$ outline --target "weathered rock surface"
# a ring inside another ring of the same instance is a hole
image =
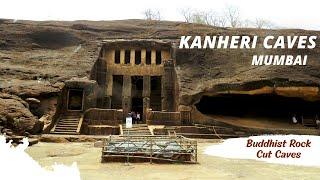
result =
[[[268,35],[279,36],[295,35],[316,36],[320,37],[320,32],[295,29],[269,30],[222,28],[203,25],[178,22],[134,20],[108,21],[97,21],[93,22],[87,21],[61,22],[45,21],[41,22],[25,21],[19,21],[15,23],[11,20],[3,20],[0,26],[0,91],[17,95],[24,98],[34,97],[42,101],[47,97],[55,96],[61,91],[61,83],[73,77],[89,77],[91,69],[98,56],[98,45],[102,40],[115,38],[122,39],[160,39],[179,43],[180,36],[185,35],[217,36],[222,35],[243,35],[264,37]],[[185,50],[177,49],[177,64],[176,68],[179,85],[180,103],[187,106],[193,105],[199,101],[203,95],[214,96],[220,93],[251,94],[258,93],[274,93],[282,96],[297,97],[312,101],[319,99],[320,71],[320,63],[319,59],[320,51],[320,38],[316,40],[317,46],[313,49],[285,49],[267,50],[263,48],[259,39],[256,49]],[[308,55],[308,64],[304,66],[251,66],[252,55],[274,54]]]
[[[41,131],[43,127],[43,122],[41,122],[29,111],[28,107],[29,107],[27,103],[20,98],[16,96],[3,93],[0,93],[0,122],[4,127],[12,129],[14,132],[20,134],[24,134],[25,131],[33,134],[41,132]]]
[[[41,95],[59,92],[59,88],[53,85],[58,82],[62,82],[73,77],[88,77],[91,69],[98,56],[98,42],[104,39],[121,38],[133,39],[146,38],[160,39],[178,42],[181,35],[243,35],[264,37],[271,34],[276,37],[280,35],[313,35],[320,36],[320,32],[295,29],[272,30],[223,28],[179,22],[132,20],[108,21],[98,21],[94,22],[88,21],[61,22],[46,21],[42,22],[26,21],[19,21],[15,23],[11,20],[3,20],[0,26],[0,41],[5,42],[5,46],[1,46],[0,59],[0,79],[3,83],[2,90],[25,97],[34,97]],[[249,90],[258,89],[266,86],[270,87],[277,86],[281,87],[300,86],[318,86],[320,82],[320,63],[318,59],[320,52],[319,45],[314,49],[289,49],[265,50],[261,45],[260,39],[256,49],[184,50],[177,50],[177,73],[179,81],[180,93],[183,98],[182,104],[193,104],[203,94],[212,94],[223,91],[236,90]],[[251,66],[252,54],[275,54],[308,55],[308,66]],[[319,37],[315,43],[320,44]]]

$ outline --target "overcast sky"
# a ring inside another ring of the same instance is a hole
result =
[[[126,1],[120,0],[3,0],[0,5],[0,18],[38,20],[106,20],[129,19],[139,19],[143,18],[142,12],[146,9],[156,9],[160,11],[162,19],[167,20],[173,20],[182,21],[183,19],[179,11],[184,8],[191,8],[201,10],[212,10],[222,12],[227,5],[235,6],[239,8],[241,18],[254,20],[257,18],[263,18],[272,22],[279,27],[290,28],[313,29],[320,29],[320,0],[236,0],[161,0],[157,1],[153,0],[130,0]]]

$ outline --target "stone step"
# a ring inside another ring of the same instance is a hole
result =
[[[149,129],[125,129],[123,130],[130,131],[149,131]]]
[[[62,126],[60,125],[64,126],[62,125],[69,126],[78,126],[78,123],[58,123],[57,126]]]
[[[202,134],[186,133],[176,133],[176,135],[180,135],[190,138],[200,138],[215,139],[219,139],[219,137],[224,138],[232,138],[241,137],[240,135],[230,134]]]
[[[76,131],[77,127],[76,126],[72,127],[68,127],[58,126],[54,129],[75,129]]]
[[[137,133],[141,133],[150,134],[150,132],[146,131],[140,131],[142,132],[138,131],[136,132],[129,132],[129,134]],[[124,132],[124,134],[128,134],[128,132]]]
[[[132,127],[148,127],[148,125],[146,124],[132,124]],[[123,127],[127,126],[125,125],[127,124],[122,124]]]
[[[79,119],[72,119],[68,118],[70,119],[61,119],[58,121],[79,121]]]
[[[76,126],[80,123],[68,123],[62,122],[58,122],[57,126],[62,125],[70,125],[71,126],[76,125]]]
[[[80,134],[78,133],[77,133],[78,125],[79,125],[80,117],[78,113],[74,113],[76,114],[70,114],[64,115],[59,119],[53,132],[51,133],[57,134]]]
[[[79,124],[79,122],[71,121],[59,121],[58,124]]]
[[[77,129],[77,127],[58,127],[58,126],[54,129],[68,129],[66,130],[71,129]]]
[[[127,134],[152,134],[149,132],[128,132],[130,133],[127,132],[122,133],[126,135]]]
[[[78,123],[74,124],[57,124],[56,128],[57,127],[78,127]]]
[[[127,128],[126,129],[125,124],[122,125],[123,129],[123,135],[129,135],[127,134],[134,136],[148,136],[152,135],[149,129],[147,124],[133,124],[132,128]]]
[[[125,129],[148,129],[148,127],[134,127],[132,128],[122,128]]]
[[[81,118],[77,117],[61,117],[60,120],[65,119],[75,119],[79,120]]]
[[[74,114],[65,114],[60,117],[71,117],[78,118],[82,115],[76,114],[72,115]]]
[[[124,129],[122,130],[131,131],[149,131],[149,129]]]
[[[72,124],[74,125],[66,124],[60,124],[55,127],[78,127],[78,124]]]
[[[66,125],[77,125],[80,123],[78,122],[58,122],[57,125],[65,124]]]
[[[78,132],[76,130],[68,129],[55,129],[54,133],[55,132],[76,132],[74,133]]]
[[[61,121],[63,122],[59,121],[58,124],[78,124],[80,122],[69,122]]]
[[[132,133],[150,133],[150,131],[123,131],[123,133],[129,133],[127,132]]]
[[[54,131],[56,132],[52,132],[52,134],[64,134],[73,135],[77,135],[80,133],[74,132],[58,132]]]
[[[148,130],[123,130],[123,132],[129,132],[127,131],[132,132],[151,132]]]

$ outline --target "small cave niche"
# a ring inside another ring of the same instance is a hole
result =
[[[306,101],[300,98],[290,97],[286,97],[273,94],[254,95],[232,94],[226,94],[228,95],[208,96],[203,96],[200,101],[196,104],[196,108],[202,113],[208,115],[214,115],[234,117],[245,118],[264,119],[280,121],[285,122],[291,122],[293,116],[295,115],[298,119],[298,121],[302,121],[302,118],[314,118],[318,116],[320,111],[320,101],[310,102],[311,101]]]
[[[72,110],[79,111],[83,109],[83,90],[81,89],[70,89],[68,93],[68,110]]]

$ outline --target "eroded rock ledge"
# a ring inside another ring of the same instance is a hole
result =
[[[37,117],[35,116],[30,112],[28,103],[27,103],[17,96],[4,93],[0,93],[0,125],[10,129],[17,134],[23,134],[27,132],[34,134],[41,132],[41,131],[43,127],[43,122],[39,121]]]

